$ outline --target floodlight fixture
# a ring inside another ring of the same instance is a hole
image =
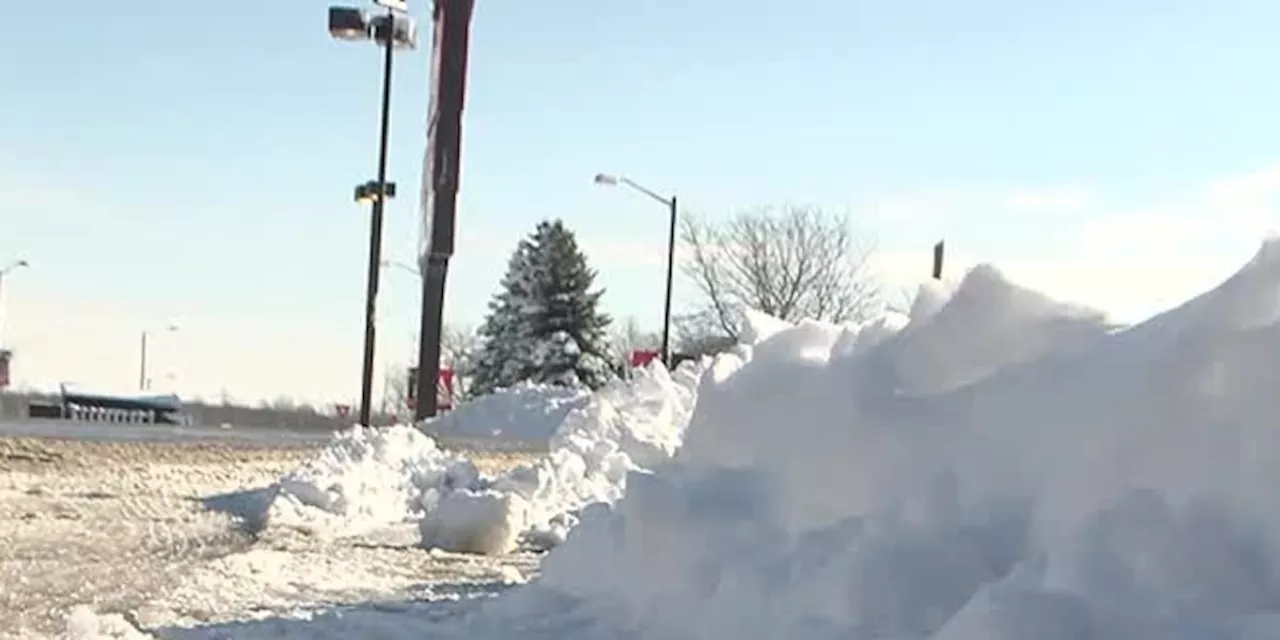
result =
[[[26,259],[20,259],[12,262],[0,269],[0,276],[2,276],[20,268],[25,268],[30,266]]]
[[[362,41],[371,39],[371,24],[367,13],[360,8],[344,6],[330,6],[328,17],[328,26],[330,34],[335,39],[351,41]]]
[[[377,199],[379,192],[379,183],[376,181],[369,181],[355,187],[354,192],[354,198],[355,202],[362,204],[370,203]],[[395,182],[387,181],[383,193],[384,198],[389,199],[395,198],[397,190]]]
[[[413,17],[405,14],[389,13],[374,18],[371,25],[372,38],[381,46],[385,46],[388,23],[391,24],[392,44],[395,49],[404,50],[412,50],[417,48],[417,23]]]

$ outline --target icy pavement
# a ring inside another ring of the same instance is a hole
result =
[[[221,428],[214,426],[186,426],[155,424],[109,423],[43,419],[39,420],[0,420],[0,437],[18,438],[49,437],[91,441],[128,442],[200,442],[238,444],[261,447],[322,445],[331,435],[326,431],[297,431],[256,427]]]
[[[34,632],[50,633],[61,627],[66,607],[83,602],[94,602],[107,609],[130,610],[173,587],[179,577],[204,560],[248,547],[249,541],[222,516],[210,512],[194,499],[203,490],[217,491],[268,476],[298,457],[298,451],[283,450],[267,455],[224,446],[180,447],[134,443],[98,444],[0,438],[0,580],[0,632],[23,638]]]
[[[108,615],[118,614],[118,629],[151,629],[162,637],[227,638],[225,630],[276,617],[263,625],[291,623],[313,611],[353,605],[381,612],[397,609],[399,602],[440,602],[445,608],[465,604],[469,598],[491,594],[537,573],[537,558],[528,555],[491,558],[432,552],[419,547],[415,527],[388,528],[357,539],[320,538],[285,529],[256,535],[219,508],[218,497],[250,495],[243,488],[269,484],[317,453],[314,449],[270,449],[166,443],[117,443],[0,439],[0,638],[64,637],[69,611],[78,610],[71,627],[87,637],[114,637],[88,609]],[[480,464],[493,472],[523,458],[502,459],[496,470],[481,456]]]

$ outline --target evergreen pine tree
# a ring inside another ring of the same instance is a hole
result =
[[[528,295],[523,286],[523,274],[529,269],[528,258],[532,248],[528,240],[522,240],[510,258],[507,271],[500,285],[500,290],[489,303],[489,312],[478,332],[482,342],[474,364],[471,383],[472,394],[476,396],[486,394],[519,381],[524,369],[514,356],[522,338],[521,303]]]
[[[596,273],[588,267],[572,233],[560,220],[541,222],[531,235],[519,244],[510,262],[499,291],[490,304],[490,311],[480,332],[485,341],[474,370],[473,389],[477,395],[526,380],[568,386],[582,385],[598,389],[615,376],[607,332],[611,319],[597,309],[603,290],[592,290]]]

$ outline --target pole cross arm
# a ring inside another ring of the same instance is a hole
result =
[[[625,176],[619,176],[601,173],[594,176],[594,182],[599,185],[614,186],[621,184],[631,188],[657,201],[666,206],[672,206],[673,198],[663,196],[655,191],[648,188],[636,182]]]
[[[669,207],[673,202],[672,198],[662,196],[656,192],[645,187],[625,177],[621,177],[619,182],[632,188]]]

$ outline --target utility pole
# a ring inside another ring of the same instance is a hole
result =
[[[449,261],[455,251],[456,201],[460,170],[462,119],[465,96],[470,24],[475,0],[434,0],[431,81],[427,139],[421,197],[422,232],[419,261],[422,278],[422,305],[419,329],[418,376],[416,393],[415,422],[435,416],[438,410],[437,386],[440,374],[441,343],[445,291]]]

